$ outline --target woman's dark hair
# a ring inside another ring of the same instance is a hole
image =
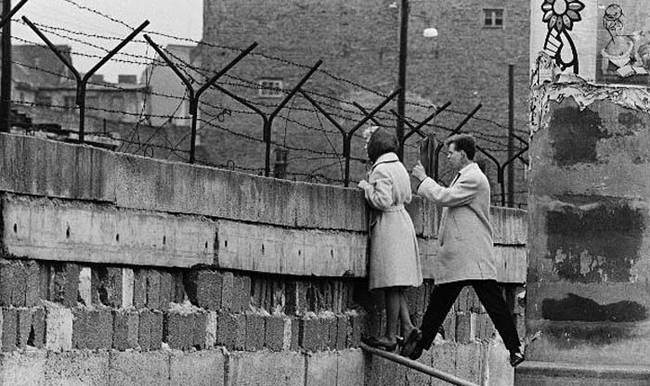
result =
[[[370,137],[367,147],[367,151],[369,159],[373,163],[383,154],[391,152],[397,152],[398,146],[397,136],[386,128],[379,128]]]
[[[473,160],[475,155],[476,150],[475,141],[472,135],[466,134],[458,134],[450,137],[444,142],[448,146],[455,143],[455,151],[465,151],[466,155],[469,160]]]

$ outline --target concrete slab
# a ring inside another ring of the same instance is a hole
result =
[[[217,237],[218,241],[216,263],[220,268],[295,275],[341,276],[345,274],[360,277],[365,276],[366,247],[367,243],[365,234],[352,232],[289,229],[280,227],[223,220],[219,220],[217,226]]]
[[[338,353],[334,351],[324,351],[320,352],[306,354],[306,385],[325,386],[336,386],[338,377],[338,361],[339,363]]]
[[[350,349],[346,350],[338,351],[337,380],[337,386],[361,386],[366,385],[365,380],[365,371],[364,369],[365,365],[364,360],[365,362],[363,351],[359,349]]]
[[[76,385],[80,386],[85,385],[109,385],[109,379],[108,375],[109,367],[109,353],[105,351],[92,352],[88,351],[70,351],[61,353],[49,352],[45,361],[44,376],[45,384],[50,385],[72,386]]]
[[[170,361],[170,385],[176,385],[217,386],[225,384],[225,356],[221,350],[204,350],[195,352],[184,352],[172,351]]]
[[[213,244],[216,227],[212,221],[188,217],[138,211],[122,210],[90,203],[72,203],[38,198],[16,197],[4,197],[2,216],[4,233],[3,238],[8,253],[18,256],[26,256],[33,259],[138,265],[188,267],[197,264],[211,264],[213,259]],[[14,233],[14,223],[18,231]]]
[[[109,384],[114,385],[170,385],[170,353],[165,351],[153,351],[144,353],[131,351],[123,352],[115,351],[111,351],[109,365]]]
[[[481,384],[488,386],[510,386],[514,384],[514,376],[515,372],[509,363],[509,353],[502,342],[494,340],[487,345],[486,362],[483,371],[482,381]]]
[[[236,352],[232,353],[228,356],[227,365],[228,372],[226,386],[270,384],[268,385],[305,386],[305,358],[302,354],[293,352],[283,352],[273,353],[266,351],[261,351],[257,352]]]

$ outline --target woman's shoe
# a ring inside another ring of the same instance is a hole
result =
[[[397,342],[389,343],[385,341],[383,341],[373,336],[369,337],[364,337],[360,340],[364,343],[369,346],[391,352],[394,351],[397,346]]]

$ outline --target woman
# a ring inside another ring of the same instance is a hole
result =
[[[413,335],[412,340],[422,333],[411,322],[404,292],[405,288],[411,286],[420,286],[423,281],[416,237],[412,221],[403,204],[411,202],[411,187],[409,174],[396,155],[398,143],[395,135],[386,129],[381,128],[375,130],[370,136],[367,146],[368,156],[373,165],[369,175],[369,181],[362,180],[358,186],[364,190],[366,199],[373,209],[370,225],[370,239],[369,290],[383,289],[387,319],[386,330],[384,336],[364,339],[365,344],[391,351],[396,348],[398,319],[401,319],[402,332],[408,337]]]

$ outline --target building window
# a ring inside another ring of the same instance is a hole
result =
[[[484,19],[484,27],[489,28],[503,28],[504,22],[504,9],[483,9]]]
[[[278,98],[283,96],[283,84],[282,80],[276,79],[263,79],[258,81],[259,89],[259,96],[261,97]]]

